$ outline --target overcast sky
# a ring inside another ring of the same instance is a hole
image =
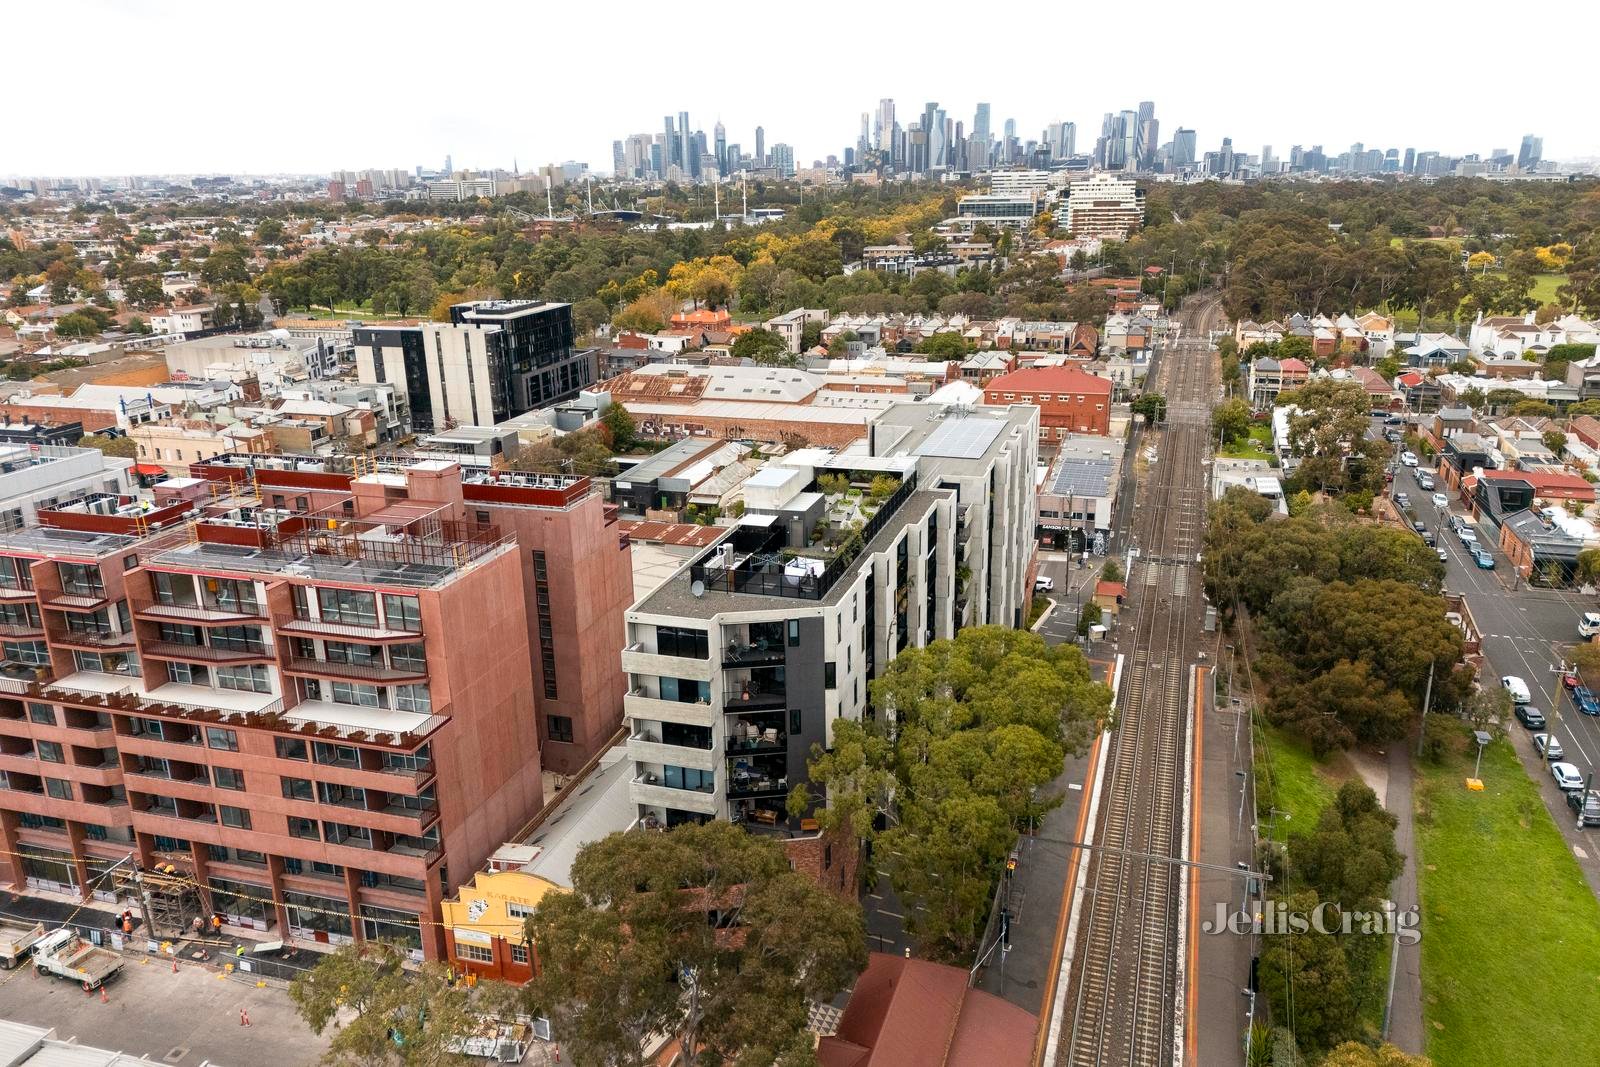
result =
[[[612,140],[662,129],[662,115],[686,110],[708,137],[719,116],[733,141],[752,151],[756,124],[765,125],[767,144],[790,142],[801,166],[854,143],[861,115],[891,96],[905,125],[932,99],[970,127],[976,101],[991,101],[994,133],[1012,116],[1025,140],[1053,121],[1076,121],[1079,151],[1091,149],[1103,113],[1154,100],[1164,142],[1179,125],[1197,129],[1199,151],[1214,150],[1226,134],[1243,153],[1321,143],[1331,156],[1358,140],[1370,147],[1436,149],[1449,155],[1516,147],[1525,132],[1543,135],[1547,160],[1600,155],[1600,83],[1580,56],[1600,35],[1600,7],[1589,0],[1547,0],[1519,30],[1517,9],[1476,0],[1444,8],[1411,0],[1341,0],[1337,3],[1060,3],[834,0],[687,5],[546,0],[441,2],[98,0],[4,3],[4,81],[10,88],[9,132],[0,145],[0,176],[324,172],[335,169],[438,167],[448,152],[458,168],[523,167],[572,158],[609,172]],[[1557,41],[1590,42],[1567,54]]]

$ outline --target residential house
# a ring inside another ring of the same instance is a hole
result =
[[[1417,336],[1412,344],[1402,352],[1407,366],[1422,368],[1443,367],[1466,360],[1472,350],[1468,345],[1451,335],[1440,333],[1428,333]]]
[[[1110,411],[1113,386],[1110,380],[1068,366],[1023,368],[991,379],[984,387],[985,404],[1003,406],[1017,403],[1037,405],[1040,410],[1039,435],[1042,444],[1054,444],[1076,433],[1108,434],[1110,430]]]
[[[1442,389],[1434,378],[1417,371],[1410,371],[1397,376],[1396,385],[1402,396],[1406,408],[1411,411],[1420,413],[1436,410],[1442,402]]]
[[[1248,392],[1251,404],[1256,410],[1265,410],[1275,406],[1279,394],[1304,386],[1309,378],[1309,367],[1303,362],[1293,357],[1280,361],[1268,356],[1263,356],[1249,365]]]

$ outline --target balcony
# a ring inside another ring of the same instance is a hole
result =
[[[636,688],[625,695],[625,714],[632,717],[710,727],[716,717],[709,702],[683,702],[675,700],[665,700],[650,694],[644,689]]]
[[[36,590],[30,587],[26,588],[14,586],[0,586],[0,602],[22,602],[36,600]]]
[[[622,651],[622,668],[626,673],[656,676],[676,677],[697,681],[711,681],[711,667],[710,660],[675,656],[650,651],[643,642],[637,642]]]
[[[145,642],[142,647],[143,654],[153,658],[186,662],[244,663],[270,660],[274,658],[272,651],[264,645],[254,649],[235,649],[204,645],[193,645],[180,642],[158,640]]]
[[[131,649],[134,644],[133,634],[108,630],[87,630],[68,628],[64,629],[52,629],[49,633],[50,644],[63,647],[93,651]]]
[[[39,639],[44,637],[44,629],[42,623],[0,623],[0,638],[17,639]]]
[[[731,643],[724,648],[722,661],[723,669],[731,669],[766,666],[780,666],[785,663],[786,653],[784,645],[766,646],[737,643]]]
[[[424,635],[419,628],[415,630],[299,617],[293,615],[281,614],[273,616],[273,627],[277,632],[287,635],[324,639],[329,637],[369,643],[404,642],[415,642],[423,639]]]
[[[628,747],[630,758],[648,763],[671,764],[702,770],[715,770],[715,754],[713,749],[671,744],[661,740],[659,734],[654,731],[643,731],[630,737]]]
[[[59,590],[47,590],[38,593],[39,604],[43,607],[55,610],[77,612],[87,612],[94,611],[106,606],[108,602],[103,591],[68,592]]]
[[[301,657],[291,657],[285,669],[287,673],[323,677],[327,677],[379,684],[404,684],[426,681],[428,676],[426,669],[405,669],[382,665],[370,665]]]
[[[769,730],[753,737],[728,737],[724,750],[729,757],[752,755],[786,753],[788,747],[787,734],[773,730]]]
[[[730,799],[779,796],[788,794],[787,776],[746,775],[730,774],[728,781],[727,795]]]
[[[691,811],[698,814],[713,815],[718,813],[720,806],[714,793],[668,787],[662,784],[649,782],[643,774],[634,779],[630,792],[635,803]]]
[[[725,713],[736,714],[764,710],[783,709],[787,705],[786,689],[779,688],[774,690],[744,689],[731,692],[724,699],[724,709]]]
[[[228,607],[198,605],[170,604],[133,599],[131,603],[133,616],[146,621],[219,626],[247,623],[263,623],[267,620],[260,606],[253,602],[244,602]]]

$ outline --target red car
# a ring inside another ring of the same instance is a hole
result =
[[[1577,674],[1569,673],[1562,676],[1562,684],[1567,690],[1572,690],[1581,684],[1581,680]]]

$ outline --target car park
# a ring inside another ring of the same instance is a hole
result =
[[[1542,730],[1546,725],[1546,720],[1542,710],[1530,704],[1517,705],[1514,714],[1518,720],[1525,727],[1531,730]]]
[[[1502,687],[1511,695],[1514,704],[1528,704],[1531,699],[1531,694],[1525,681],[1521,677],[1508,675],[1501,678]]]
[[[1036,577],[1034,585],[1035,592],[1048,592],[1053,591],[1054,585],[1053,578],[1041,575]]]
[[[1402,464],[1408,467],[1417,467],[1419,462],[1417,456],[1412,452],[1406,451],[1401,453],[1400,460]]]
[[[1536,733],[1531,740],[1536,751],[1547,760],[1554,761],[1562,759],[1564,755],[1564,750],[1559,740],[1549,733]]]
[[[1577,814],[1580,826],[1586,827],[1600,825],[1600,791],[1590,789],[1567,793],[1568,806]]]
[[[1582,714],[1593,716],[1600,716],[1600,698],[1588,687],[1584,685],[1579,685],[1571,688],[1571,694],[1574,704]]]
[[[1432,502],[1435,507],[1441,510],[1447,509],[1449,505],[1447,494],[1436,492],[1432,494]]]
[[[1550,766],[1552,777],[1563,792],[1581,791],[1584,786],[1584,779],[1576,766],[1570,763],[1560,762],[1552,762]]]
[[[1477,567],[1481,569],[1491,570],[1495,568],[1495,560],[1491,554],[1481,549],[1478,549],[1473,552],[1473,557]]]
[[[1584,612],[1579,620],[1578,629],[1579,636],[1585,638],[1591,638],[1600,633],[1600,613],[1594,612]]]

